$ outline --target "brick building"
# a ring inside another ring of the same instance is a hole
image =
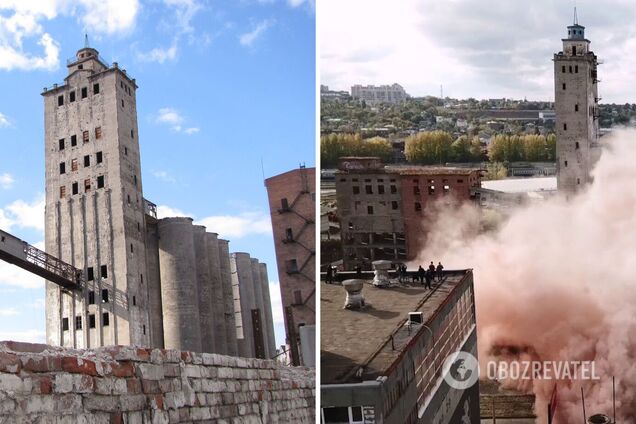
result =
[[[310,350],[310,343],[301,344],[301,336],[312,337],[310,329],[315,325],[315,209],[315,168],[306,168],[302,167],[270,178],[265,181],[267,188],[276,253],[287,340],[290,350],[291,361],[295,365],[314,365],[315,353]]]
[[[378,260],[408,261],[415,258],[425,238],[427,231],[426,222],[432,211],[433,204],[472,201],[471,189],[479,188],[481,184],[481,171],[477,169],[463,168],[412,166],[385,166],[377,157],[342,157],[336,177],[336,190],[338,214],[340,221],[343,250],[343,262],[345,269],[352,269],[358,265],[370,270],[371,262]]]

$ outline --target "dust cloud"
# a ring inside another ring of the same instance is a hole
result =
[[[439,213],[423,251],[417,259],[421,263],[440,259],[447,269],[474,268],[480,363],[482,367],[489,360],[594,361],[600,381],[558,381],[559,404],[558,411],[559,423],[582,421],[580,390],[584,389],[588,416],[595,413],[612,414],[612,376],[616,377],[617,421],[636,424],[636,292],[636,131],[622,129],[604,138],[605,150],[593,172],[594,182],[586,191],[568,201],[558,197],[515,210],[495,231],[479,234],[480,213],[474,206],[466,205]],[[537,398],[536,411],[541,423],[546,423],[546,406],[556,381],[540,380],[502,381],[504,386],[535,393]]]

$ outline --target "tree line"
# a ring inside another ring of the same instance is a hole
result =
[[[543,161],[550,162],[555,160],[556,152],[556,137],[553,133],[547,136],[539,135],[497,135],[492,138],[489,145],[486,149],[478,137],[470,137],[463,135],[455,139],[446,131],[437,130],[417,133],[406,138],[404,151],[407,162],[418,164],[426,164],[430,165],[457,162],[514,162],[519,161],[536,162]],[[338,158],[346,156],[379,156],[385,161],[390,161],[393,154],[391,143],[386,139],[378,137],[363,140],[360,134],[329,134],[321,137],[321,161],[324,167],[331,167],[337,165]]]

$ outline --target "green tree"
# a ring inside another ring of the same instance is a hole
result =
[[[361,150],[362,142],[361,138],[359,134],[329,134],[321,137],[321,161],[324,166],[329,167],[337,165],[339,157],[355,155]]]
[[[391,143],[387,139],[380,137],[374,137],[361,142],[360,150],[356,153],[359,155],[368,156],[377,156],[381,158],[384,162],[389,162],[393,155],[393,151]]]
[[[451,145],[451,155],[450,159],[454,162],[467,162],[471,161],[471,154],[470,150],[471,146],[467,136],[462,135],[455,140]]]
[[[482,147],[481,141],[480,141],[479,137],[476,136],[472,138],[470,145],[470,153],[471,161],[474,162],[480,162],[484,160],[484,153]]]
[[[453,142],[452,136],[448,132],[442,131],[433,131],[429,132],[420,132],[407,138],[405,142],[405,154],[406,158],[409,162],[425,164],[442,164],[450,159],[451,150],[451,146]]]
[[[549,134],[546,138],[546,160],[551,161],[555,161],[556,159],[556,135],[554,134]]]
[[[494,180],[503,179],[507,177],[508,171],[504,163],[498,162],[491,162],[487,164],[486,170],[487,171],[484,177],[485,180]]]

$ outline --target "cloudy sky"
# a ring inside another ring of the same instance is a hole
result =
[[[230,241],[231,251],[248,251],[269,265],[278,346],[285,341],[273,243],[264,179],[296,167],[303,162],[314,167],[315,101],[315,14],[312,0],[0,0],[0,228],[42,247],[44,211],[44,162],[42,89],[64,81],[67,60],[84,44],[84,32],[106,62],[116,62],[138,81],[137,104],[145,197],[160,205],[160,215],[187,214]],[[44,341],[44,288],[42,280],[0,261],[0,339]]]
[[[553,54],[562,48],[561,39],[567,35],[566,26],[572,23],[574,0],[399,0],[320,0],[318,11],[319,17],[320,71],[321,83],[336,89],[348,90],[354,83],[371,84],[401,83],[412,96],[439,95],[442,83],[445,95],[455,97],[495,98],[499,97],[553,100]],[[636,103],[636,86],[632,82],[636,73],[636,56],[631,54],[636,46],[636,2],[629,0],[577,0],[579,23],[586,27],[586,36],[592,42],[591,48],[604,63],[599,70],[601,95],[604,103]]]

